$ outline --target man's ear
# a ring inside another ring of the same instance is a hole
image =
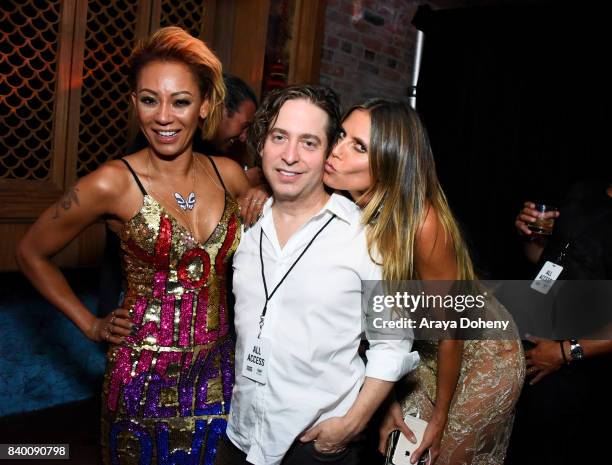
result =
[[[202,104],[200,108],[200,113],[199,113],[201,118],[204,119],[208,116],[210,107],[210,103],[209,100],[205,100]]]

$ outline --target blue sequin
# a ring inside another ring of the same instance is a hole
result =
[[[218,443],[220,438],[225,435],[227,425],[227,421],[223,419],[217,418],[212,420],[209,426],[208,436],[206,446],[204,461],[204,465],[213,465],[215,458],[217,450]]]

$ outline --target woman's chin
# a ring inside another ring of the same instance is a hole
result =
[[[327,188],[334,190],[346,190],[346,187],[337,182],[337,180],[332,176],[325,173],[323,177],[323,182]]]

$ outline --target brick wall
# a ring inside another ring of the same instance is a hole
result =
[[[412,72],[413,58],[416,40],[416,29],[410,24],[421,0],[328,0],[325,21],[325,30],[322,54],[320,82],[333,88],[341,95],[343,109],[371,97],[385,97],[407,101]]]

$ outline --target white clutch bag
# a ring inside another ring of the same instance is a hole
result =
[[[419,446],[422,441],[425,430],[427,426],[427,422],[423,420],[410,415],[405,415],[404,420],[408,427],[416,436],[417,442],[415,443],[410,441],[398,430],[391,433],[388,441],[386,459],[385,465],[411,465],[410,460],[412,454]],[[416,464],[426,464],[429,454],[425,452]]]

